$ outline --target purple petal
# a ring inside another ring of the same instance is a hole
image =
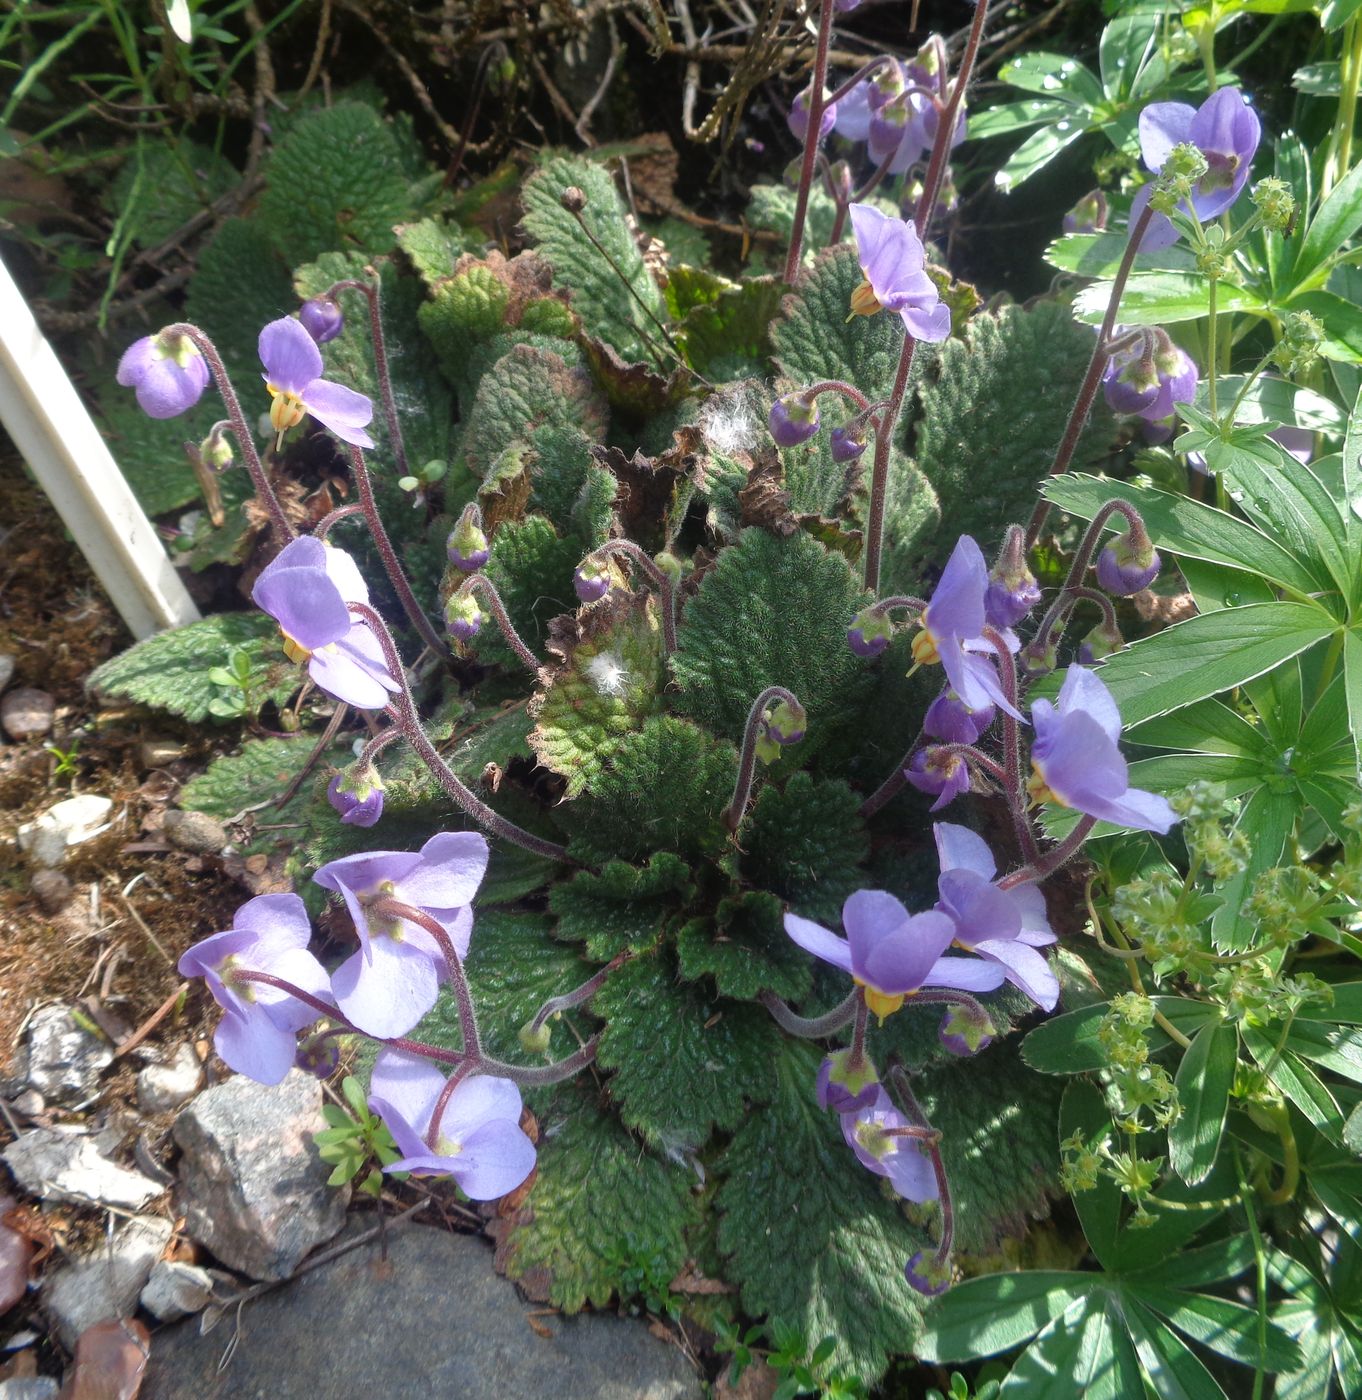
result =
[[[435,1157],[416,1127],[398,1108],[380,1096],[371,1092],[368,1102],[370,1108],[383,1122],[392,1136],[396,1146],[403,1155],[400,1161],[389,1165],[384,1169],[390,1171],[405,1170],[448,1171],[446,1166],[429,1166],[431,1162],[445,1160]],[[427,1108],[426,1118],[417,1118],[421,1123],[427,1120],[430,1112]]]
[[[988,844],[976,833],[960,825],[941,822],[934,824],[934,833],[941,872],[957,868],[969,870],[990,880],[996,875],[996,863]]]
[[[353,622],[342,597],[326,573],[324,566],[326,547],[315,539],[304,537],[291,542],[259,576],[252,591],[253,602],[278,622],[284,632],[311,652],[345,636]]]
[[[367,958],[360,951],[342,963],[333,976],[332,985],[340,1009],[359,1029],[376,1038],[387,1039],[405,1035],[432,1009],[438,994],[438,973],[434,961],[424,952],[383,936],[370,939]]]
[[[261,1013],[240,1015],[228,1010],[223,1016],[214,1035],[214,1045],[219,1055],[230,1068],[262,1084],[272,1085],[281,1083],[293,1066],[296,1054],[296,1036],[280,1029]]]
[[[385,881],[399,882],[420,862],[420,854],[413,852],[389,851],[374,851],[340,858],[319,867],[312,877],[314,882],[326,889],[344,894],[369,894]],[[355,906],[351,911],[357,926],[363,921]]]
[[[950,337],[952,325],[949,305],[938,300],[935,304],[927,307],[907,306],[900,309],[900,315],[909,333],[918,340],[930,343],[941,343]]]
[[[386,673],[377,673],[372,665],[354,654],[352,635],[357,630],[369,631],[360,623],[344,641],[333,644],[335,649],[315,650],[308,663],[308,673],[313,682],[327,694],[358,709],[369,710],[383,709],[387,705],[390,692],[397,688],[390,680],[385,684]]]
[[[1048,920],[1048,911],[1044,892],[1037,885],[1022,885],[1013,888],[1009,892],[1022,917],[1022,932],[1018,935],[1019,939],[1033,946],[1043,946],[1057,941],[1057,937],[1052,930]]]
[[[852,969],[849,943],[816,923],[788,912],[784,917],[784,929],[793,941],[810,953],[850,974]]]
[[[954,548],[924,616],[924,624],[937,639],[953,636],[962,640],[979,637],[985,624],[984,597],[987,587],[987,566],[978,544],[969,535],[962,535]],[[973,707],[979,707],[956,685],[957,694]]]
[[[1171,247],[1178,242],[1181,234],[1168,217],[1155,211],[1137,249],[1141,253],[1157,252]],[[1129,217],[1129,229],[1133,231],[1153,192],[1153,183],[1143,186],[1134,196]]]
[[[256,936],[248,930],[233,929],[216,933],[196,943],[182,954],[177,965],[177,969],[184,978],[205,977],[216,973],[224,960],[254,945]]]
[[[1177,102],[1162,102],[1148,104],[1140,114],[1138,123],[1141,151],[1146,167],[1154,173],[1161,171],[1174,146],[1192,141],[1192,125],[1197,113],[1189,104]]]
[[[257,896],[243,904],[233,916],[234,929],[249,931],[255,935],[257,946],[268,952],[282,952],[288,949],[305,948],[311,940],[311,923],[301,898],[292,893]]]
[[[329,977],[316,957],[304,949],[292,948],[259,960],[254,969],[274,976],[329,1003],[333,1001]],[[314,1008],[283,990],[263,983],[255,983],[252,988],[256,1005],[262,1007],[272,1023],[282,1030],[296,1032],[316,1021],[320,1013]]]
[[[440,1124],[440,1135],[459,1141],[484,1124],[497,1119],[519,1123],[523,1105],[519,1089],[511,1080],[489,1075],[478,1075],[463,1082],[453,1091]]]
[[[1077,712],[1063,717],[1054,733],[1043,741],[1039,737],[1032,749],[1032,760],[1059,801],[1082,811],[1089,811],[1088,802],[1093,798],[1116,798],[1128,788],[1128,767],[1114,742],[1089,714]]]
[[[1005,976],[1003,968],[999,964],[970,957],[942,956],[934,964],[921,986],[961,990],[969,992],[985,992],[994,990],[1002,984]]]
[[[1236,156],[1242,165],[1251,164],[1261,136],[1261,125],[1255,110],[1247,104],[1241,91],[1234,88],[1220,88],[1205,101],[1190,120],[1187,136],[1181,139],[1190,141],[1203,151]],[[1141,129],[1143,134],[1144,118],[1142,114]]]
[[[489,859],[488,842],[479,834],[470,832],[438,833],[421,847],[419,862],[400,880],[400,897],[406,902],[423,908],[451,910],[470,904],[486,872]]]
[[[881,938],[861,959],[857,975],[869,985],[890,995],[914,991],[920,988],[955,935],[955,925],[949,917],[933,911],[911,916],[901,929]]]
[[[376,1057],[370,1080],[370,1094],[384,1101],[419,1135],[425,1131],[446,1079],[446,1073],[433,1063],[417,1056],[386,1048]],[[399,1142],[401,1150],[406,1152],[414,1150]]]
[[[149,417],[160,420],[174,418],[188,411],[199,401],[210,377],[206,361],[199,355],[195,355],[183,366],[171,358],[153,359],[140,373],[135,383],[137,403]]]
[[[1167,800],[1162,797],[1141,789],[1129,788],[1117,797],[1108,797],[1098,794],[1085,795],[1082,805],[1073,803],[1078,809],[1109,823],[1128,828],[1166,834],[1178,820]]]
[[[848,95],[836,104],[835,130],[853,143],[868,140],[871,112],[868,84],[863,81],[855,86]]]
[[[120,359],[116,372],[116,383],[123,387],[135,387],[157,362],[158,358],[153,347],[153,336],[147,335],[133,342],[124,352]]]
[[[1026,944],[1012,940],[988,941],[977,944],[974,951],[984,958],[999,964],[1005,969],[1006,979],[1018,987],[1044,1010],[1052,1011],[1057,1004],[1059,993],[1059,983],[1046,958]]]
[[[322,356],[314,340],[300,323],[291,317],[284,317],[269,323],[261,330],[258,341],[259,356],[265,367],[267,383],[281,391],[299,395],[321,376],[323,365]]]
[[[1022,924],[1021,912],[1008,893],[1000,890],[985,878],[969,870],[951,870],[942,873],[939,882],[942,909],[954,920],[957,940],[969,948],[984,940],[1013,940],[1020,933]]]
[[[369,398],[344,386],[318,378],[308,383],[302,394],[303,404],[309,413],[343,441],[366,449],[374,447],[374,442],[364,429],[373,419],[373,407]]]
[[[1077,665],[1071,665],[1057,698],[1057,707],[1061,715],[1079,711],[1089,714],[1114,742],[1120,739],[1122,726],[1119,711],[1105,683],[1093,672]]]
[[[345,550],[326,544],[322,561],[325,572],[345,602],[369,604],[369,590],[353,558]]]
[[[462,1151],[453,1160],[452,1172],[464,1193],[474,1200],[495,1200],[520,1186],[534,1169],[536,1157],[534,1146],[516,1122],[504,1120],[489,1121],[461,1141]]]
[[[930,1157],[925,1154],[914,1140],[905,1138],[899,1140],[901,1145],[883,1160],[890,1183],[899,1196],[917,1203],[923,1203],[937,1199],[938,1185],[935,1170]]]

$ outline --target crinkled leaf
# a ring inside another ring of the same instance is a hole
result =
[[[579,542],[559,538],[549,520],[535,514],[519,522],[505,522],[495,532],[486,573],[498,590],[509,615],[524,643],[541,656],[551,619],[573,607],[572,573],[583,554]],[[494,622],[488,620],[470,648],[481,659],[517,665]]]
[[[555,887],[550,896],[550,907],[558,920],[555,931],[559,938],[584,942],[590,957],[606,962],[622,951],[644,949],[656,940],[667,922],[694,894],[689,868],[679,857],[665,851],[653,854],[646,868],[640,869],[621,861],[608,861],[598,873],[582,871],[569,882]]]
[[[210,147],[182,138],[176,142],[144,143],[139,161],[136,152],[131,153],[108,188],[108,208],[124,219],[126,230],[138,248],[151,249],[171,238],[196,215],[208,210],[213,203],[239,182],[239,174],[228,159]]]
[[[689,364],[707,378],[718,383],[766,373],[770,349],[770,329],[782,302],[783,288],[775,277],[749,278],[741,286],[723,291],[714,301],[692,308],[682,325],[677,339]]]
[[[799,1000],[808,993],[811,983],[809,959],[785,934],[781,901],[767,892],[750,891],[741,896],[720,901],[714,918],[702,917],[690,920],[677,934],[677,952],[682,974],[691,981],[711,974],[721,994],[740,1000],[754,1000],[761,992],[770,991],[786,1000]]]
[[[429,287],[434,288],[438,281],[451,275],[455,264],[463,250],[463,231],[456,225],[447,221],[429,217],[414,222],[397,226],[394,231],[400,247]]]

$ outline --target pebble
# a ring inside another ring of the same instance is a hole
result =
[[[231,1311],[220,1327],[203,1336],[195,1319],[159,1331],[140,1400],[199,1400],[212,1395],[236,1400],[314,1400],[318,1397],[382,1396],[386,1400],[431,1400],[436,1397],[482,1400],[551,1396],[555,1400],[700,1400],[704,1388],[678,1348],[654,1337],[645,1322],[604,1312],[550,1317],[521,1301],[513,1284],[495,1274],[487,1244],[470,1236],[412,1224],[388,1231],[386,1261],[377,1238],[252,1301],[242,1309],[240,1338],[225,1369],[219,1373]]]
[[[0,1193],[0,1315],[4,1314],[24,1296],[27,1286],[29,1265],[33,1251],[32,1243],[25,1235],[4,1223],[3,1216],[16,1208],[17,1202],[13,1196]]]
[[[136,1308],[141,1291],[172,1234],[171,1222],[160,1217],[140,1216],[129,1220],[96,1252],[50,1272],[41,1291],[41,1302],[65,1346],[72,1351],[85,1332],[97,1323],[129,1317]]]
[[[147,1365],[151,1343],[147,1329],[135,1319],[123,1318],[99,1322],[85,1331],[76,1344],[73,1365],[65,1380],[60,1400],[136,1400]]]
[[[164,813],[163,831],[170,844],[182,850],[200,854],[216,854],[229,844],[229,839],[224,825],[217,819],[203,812],[172,809]]]
[[[203,1082],[204,1070],[191,1044],[183,1043],[165,1063],[151,1065],[139,1072],[137,1079],[138,1105],[147,1113],[156,1114],[163,1113],[179,1107],[196,1093]]]
[[[158,737],[145,740],[139,746],[139,756],[142,768],[148,770],[163,767],[186,756],[189,751],[187,745],[175,739]]]
[[[113,1062],[113,1049],[107,1041],[76,1017],[71,1008],[58,1002],[35,1009],[28,1022],[25,1043],[26,1064],[24,1070],[26,1084],[50,1102],[74,1108],[89,1102],[100,1093],[100,1075]]]
[[[61,1199],[97,1203],[127,1210],[137,1210],[161,1193],[164,1187],[143,1174],[123,1168],[104,1157],[92,1139],[80,1131],[65,1131],[54,1128],[37,1128],[21,1135],[0,1154],[21,1188],[44,1200]]]
[[[51,916],[60,913],[72,899],[73,886],[67,876],[55,869],[40,867],[30,877],[30,891],[36,899],[43,912]],[[63,855],[66,846],[63,841]]]
[[[12,1378],[0,1381],[0,1400],[52,1400],[58,1393],[59,1386],[55,1378],[48,1376],[32,1376],[34,1377]]]
[[[141,1305],[161,1322],[171,1322],[198,1312],[206,1307],[214,1293],[214,1278],[206,1269],[185,1262],[162,1259],[156,1262],[140,1296]]]
[[[261,1281],[287,1278],[310,1250],[333,1237],[343,1225],[350,1190],[325,1185],[331,1169],[319,1157],[311,1135],[323,1127],[321,1086],[315,1078],[294,1068],[279,1086],[265,1086],[238,1074],[196,1096],[178,1116],[172,1133],[182,1151],[176,1200],[188,1234],[228,1266]]]
[[[113,806],[111,798],[95,794],[83,794],[58,803],[18,829],[18,843],[32,865],[54,869],[63,862],[67,849],[90,840],[109,829],[108,818]]]
[[[55,704],[51,695],[35,688],[21,687],[7,693],[0,702],[0,724],[11,739],[21,741],[41,737],[52,729]]]

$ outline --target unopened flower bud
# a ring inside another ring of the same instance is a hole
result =
[[[569,186],[564,188],[560,196],[561,206],[570,213],[577,214],[583,210],[587,202],[586,197],[582,189],[576,186]]]
[[[851,1063],[851,1050],[847,1048],[834,1052],[824,1059],[819,1069],[816,1084],[816,1096],[821,1108],[841,1114],[854,1113],[874,1103],[880,1087],[880,1081],[874,1064],[863,1053],[854,1069]]]
[[[1022,621],[1041,600],[1041,593],[1037,580],[1028,566],[1025,533],[1019,526],[1009,526],[999,558],[989,573],[984,603],[987,623],[998,629],[1009,629]]]
[[[587,604],[597,602],[611,590],[611,580],[608,564],[589,557],[580,564],[575,571],[573,581],[576,594],[582,603]]]
[[[872,109],[879,108],[892,101],[904,93],[906,84],[902,67],[896,60],[891,59],[882,63],[869,80],[867,94],[869,104]]]
[[[928,1297],[938,1296],[950,1286],[951,1272],[949,1261],[938,1263],[934,1254],[928,1251],[917,1251],[905,1265],[905,1276],[908,1283],[919,1293]]]
[[[474,573],[487,563],[490,552],[488,540],[481,526],[480,512],[475,504],[470,503],[465,509],[447,539],[447,557],[457,570],[466,574]]]
[[[1255,184],[1251,191],[1251,199],[1260,212],[1265,227],[1274,232],[1289,234],[1294,225],[1298,213],[1297,202],[1289,186],[1283,181],[1275,177],[1267,177]]]
[[[864,425],[850,426],[836,427],[830,431],[830,447],[832,459],[839,463],[854,461],[864,454],[867,443]]]
[[[991,703],[975,710],[965,704],[954,691],[948,688],[931,703],[923,720],[923,733],[947,743],[974,744],[992,724],[996,711]]]
[[[772,741],[781,746],[791,745],[799,742],[804,738],[807,722],[806,715],[802,705],[781,700],[766,715],[766,731]]]
[[[452,594],[445,606],[445,622],[447,633],[462,642],[472,641],[481,628],[483,617],[479,604],[473,594],[460,591]]]
[[[1206,248],[1197,253],[1197,267],[1201,274],[1210,281],[1222,281],[1229,269],[1229,260],[1227,256],[1215,248]]]
[[[333,776],[327,790],[328,801],[341,818],[342,823],[366,829],[375,825],[381,817],[384,804],[384,784],[381,777],[371,763],[357,762]]]
[[[1103,548],[1096,565],[1096,575],[1099,586],[1114,596],[1130,596],[1148,587],[1158,576],[1162,561],[1147,536],[1140,540],[1133,539],[1134,530],[1122,534]]]
[[[1320,357],[1320,346],[1324,339],[1324,329],[1320,321],[1310,312],[1292,312],[1287,315],[1283,323],[1283,335],[1273,354],[1274,362],[1287,376],[1296,376],[1313,367]]]
[[[856,615],[848,629],[847,638],[851,650],[857,655],[868,658],[878,656],[888,648],[893,634],[893,626],[890,619],[868,607]]]
[[[518,1038],[522,1048],[529,1054],[547,1054],[550,1048],[551,1036],[551,1027],[545,1022],[536,1028],[533,1021],[523,1024],[518,1033]]]
[[[1058,652],[1057,643],[1053,640],[1043,646],[1033,640],[1021,649],[1017,658],[1019,668],[1023,674],[1031,678],[1037,678],[1053,672],[1058,663]]]
[[[797,95],[792,104],[787,117],[787,123],[793,135],[801,142],[807,141],[811,100],[811,90],[807,90]],[[819,143],[827,137],[834,127],[837,112],[836,105],[827,101],[829,94],[825,88],[823,98],[825,104],[820,115],[818,139]]]
[[[235,459],[232,444],[225,431],[227,423],[221,422],[216,424],[199,445],[198,452],[201,461],[212,470],[220,473],[233,466]]]
[[[331,297],[315,297],[304,302],[299,309],[298,319],[317,345],[325,344],[340,335],[344,328],[344,316],[339,303]]]
[[[1108,202],[1104,193],[1099,188],[1082,197],[1069,212],[1063,216],[1062,227],[1064,233],[1093,234],[1106,230],[1109,214]]]
[[[1078,649],[1078,660],[1081,665],[1093,666],[1123,647],[1124,641],[1119,628],[1105,620],[1093,627],[1080,643]]]
[[[899,150],[912,115],[907,93],[902,93],[877,108],[872,108],[868,131],[868,149],[872,160],[880,164]]]
[[[776,400],[771,409],[769,417],[769,429],[776,444],[781,447],[793,447],[808,441],[819,432],[820,414],[816,401],[806,399],[798,394],[790,394]]]
[[[977,1053],[989,1045],[996,1034],[996,1026],[982,1007],[974,1008],[964,1005],[953,1005],[948,1008],[938,1029],[938,1038],[941,1045],[951,1053],[958,1056],[969,1056]]]

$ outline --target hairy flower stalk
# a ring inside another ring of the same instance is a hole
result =
[[[779,1025],[789,1033],[803,1039],[820,1039],[836,1033],[853,1020],[862,1001],[861,990],[859,986],[833,1009],[820,1017],[814,1018],[801,1017],[773,992],[762,992],[758,998]]]
[[[457,599],[479,594],[484,599],[505,640],[523,666],[537,679],[540,663],[515,629],[495,584],[484,574],[476,573],[469,576],[460,586],[454,595]]]
[[[1035,860],[1038,850],[1032,826],[1026,811],[1026,795],[1021,764],[1019,723],[1014,714],[1004,707],[1001,718],[1004,741],[1003,781],[1009,810],[1018,842],[1026,860]],[[987,624],[983,630],[984,637],[994,645],[1003,693],[1014,709],[1019,703],[1018,679],[1015,661],[1000,632]]]
[[[592,559],[600,561],[611,558],[624,558],[635,564],[658,589],[665,655],[674,654],[677,644],[676,593],[674,580],[639,546],[630,539],[610,540],[593,552]]]
[[[497,813],[468,789],[445,763],[426,734],[415,705],[395,643],[381,616],[367,605],[351,603],[350,610],[368,622],[380,642],[390,671],[397,677],[400,685],[391,713],[402,734],[444,789],[467,814],[488,832],[536,854],[571,865],[575,863],[562,845],[531,834]]]
[[[174,323],[161,333],[167,336],[181,335],[189,338],[207,361],[220,396],[225,407],[259,500],[269,516],[272,533],[277,544],[284,545],[296,535],[273,488],[256,449],[253,432],[245,417],[237,395],[214,343],[198,327],[188,323]]]
[[[941,1211],[941,1232],[935,1255],[927,1261],[921,1251],[905,1263],[905,1273],[909,1283],[918,1291],[931,1296],[942,1293],[949,1284],[954,1231],[954,1213],[948,1178],[939,1146],[940,1134],[935,1132],[933,1137],[922,1140],[935,1174],[938,1199]],[[930,1129],[930,1124],[912,1089],[902,1064],[891,1064],[889,1072],[890,1081],[901,1102],[905,1114],[917,1127]]]
[[[815,54],[808,95],[807,126],[790,241],[784,272],[784,282],[792,286],[797,279],[802,263],[802,246],[808,206],[822,132],[823,115],[830,102],[825,88],[835,0],[821,0]]]
[[[770,686],[763,690],[753,702],[746,722],[738,772],[732,798],[723,815],[723,822],[730,832],[736,832],[743,818],[750,796],[760,744],[766,736],[768,728],[767,709],[778,702],[787,706],[795,715],[803,716],[803,708],[793,693],[781,686]],[[795,738],[784,737],[772,739],[775,744],[797,742]]]
[[[355,279],[346,279],[332,285],[323,295],[322,301],[335,301],[341,291],[354,290],[364,294],[368,306],[371,340],[380,397],[398,477],[409,476],[406,453],[394,396],[382,320],[380,283],[376,271],[372,282]]]

